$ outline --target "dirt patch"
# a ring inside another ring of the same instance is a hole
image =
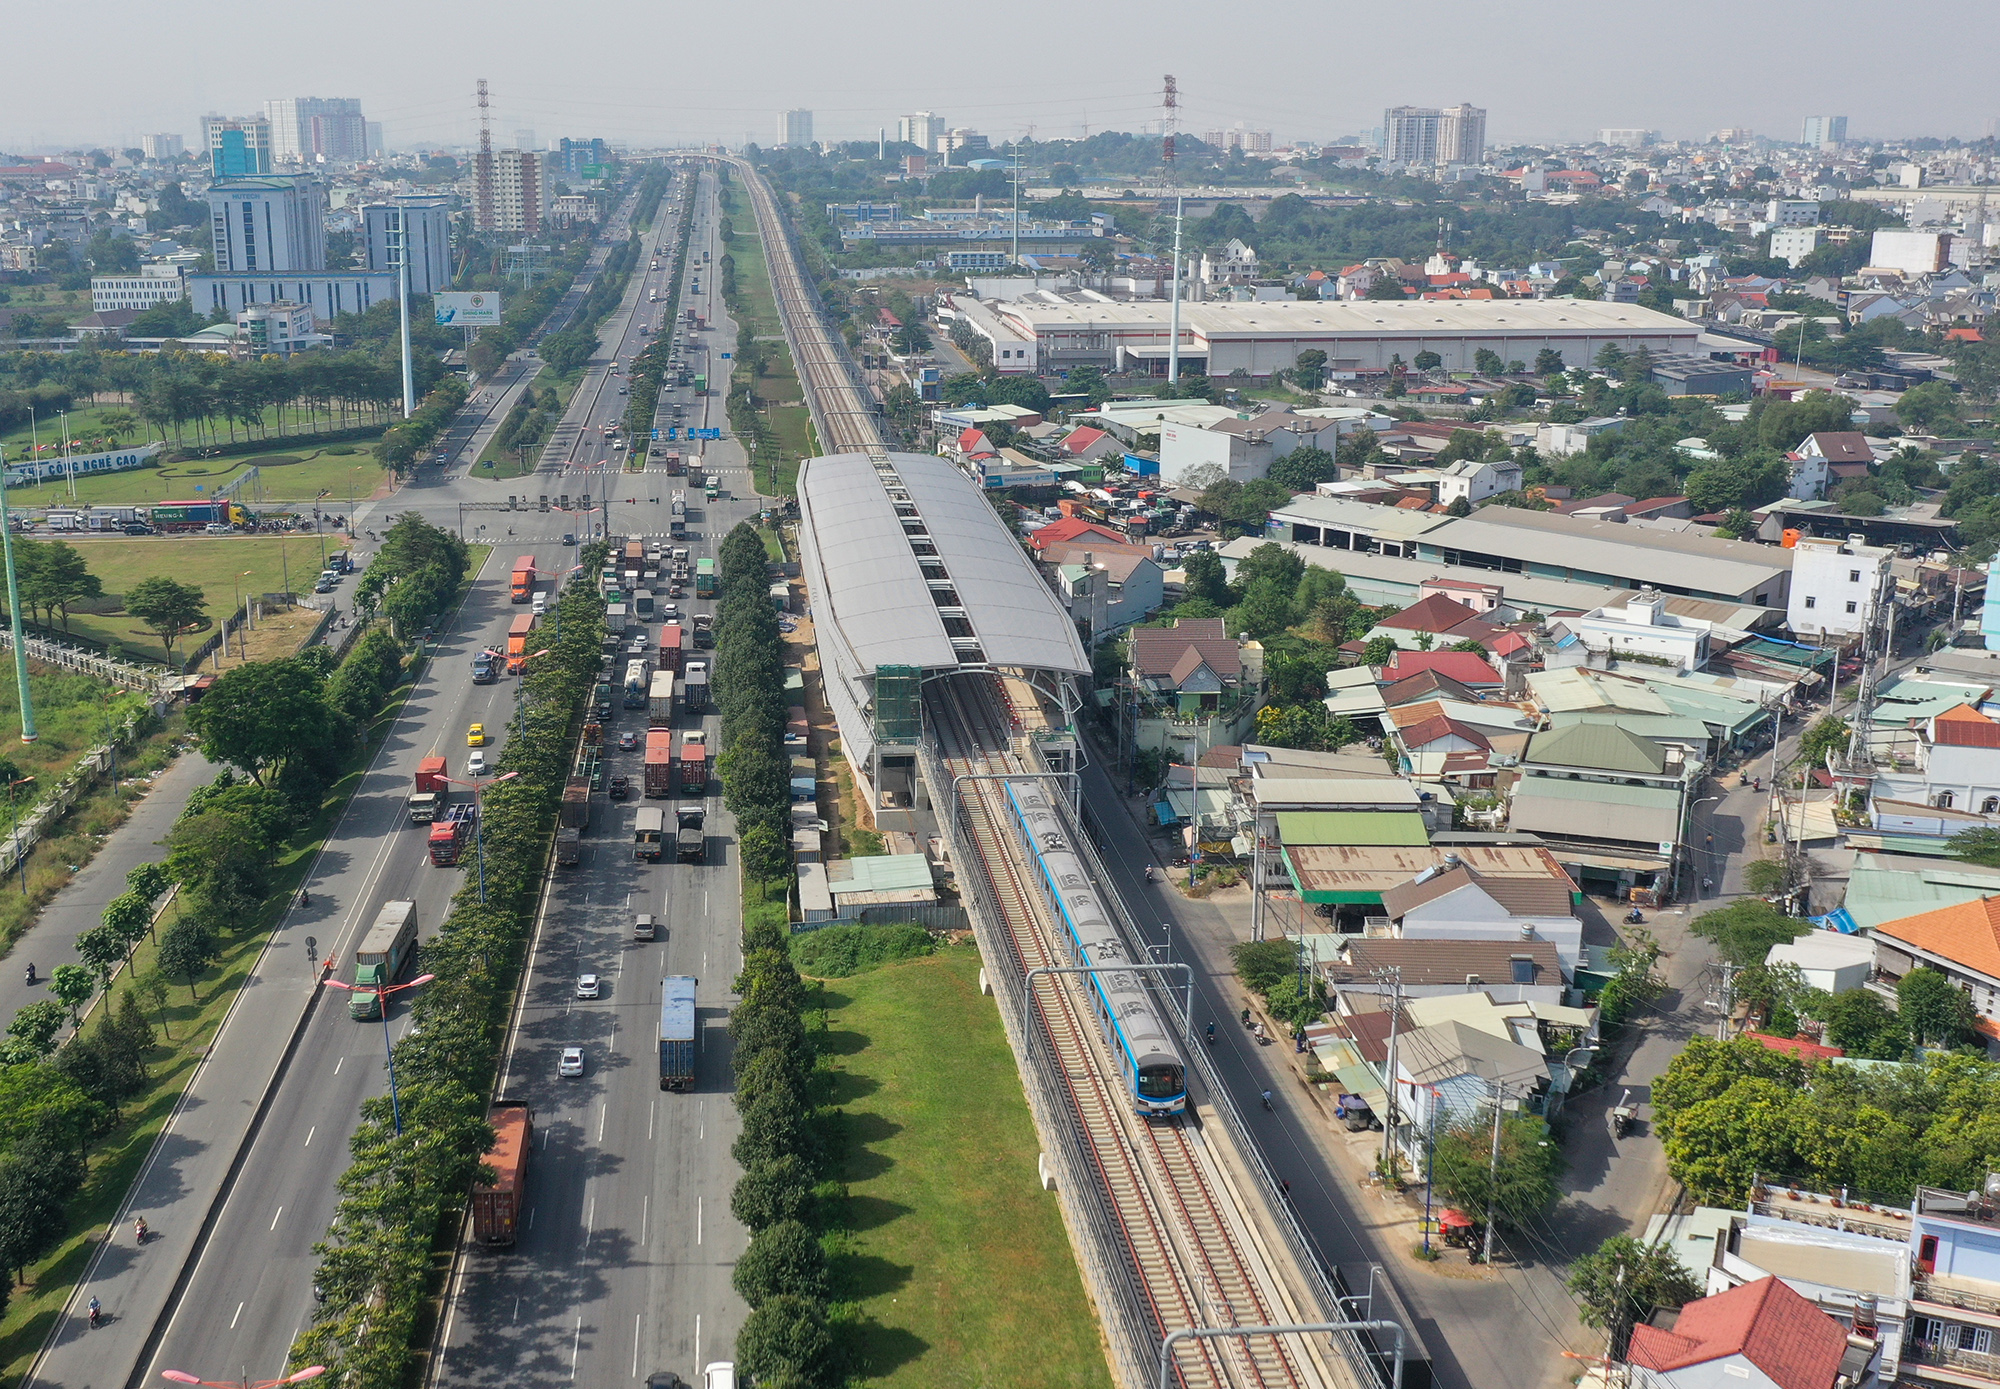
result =
[[[202,672],[225,672],[249,662],[266,661],[285,658],[296,654],[318,625],[323,614],[314,609],[292,608],[269,613],[257,620],[255,626],[231,630],[225,656],[220,649],[202,662]]]

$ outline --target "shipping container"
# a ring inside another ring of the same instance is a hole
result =
[[[434,822],[449,797],[449,784],[445,779],[447,772],[446,758],[439,755],[422,759],[414,776],[413,793],[409,802],[409,821],[414,824],[428,824]]]
[[[451,866],[457,863],[470,840],[475,827],[476,808],[470,803],[459,803],[449,807],[441,818],[433,824],[429,835],[428,846],[430,861],[437,866]]]
[[[682,669],[685,645],[685,630],[680,623],[668,623],[662,628],[659,641],[658,669],[678,673]]]
[[[652,729],[663,729],[671,726],[674,715],[676,676],[671,670],[656,670],[652,673],[647,704],[649,724]]]
[[[693,1088],[695,1077],[697,1012],[695,994],[698,981],[694,977],[676,976],[662,980],[662,1003],[659,1028],[660,1089],[684,1092]]]
[[[502,1099],[492,1104],[488,1118],[497,1140],[482,1162],[495,1173],[493,1182],[476,1182],[472,1195],[473,1236],[480,1244],[492,1247],[514,1244],[523,1203],[524,1187],[532,1150],[532,1111],[527,1104]]]
[[[510,625],[506,644],[507,674],[521,674],[528,651],[528,640],[535,625],[535,618],[533,614],[516,615]]]
[[[686,665],[683,680],[683,703],[690,713],[704,713],[709,707],[709,672],[707,662],[703,660],[690,660]]]
[[[707,792],[709,774],[708,769],[707,748],[705,743],[690,739],[683,742],[679,754],[677,779],[681,796],[704,797]]]
[[[696,597],[714,597],[716,589],[715,561],[712,557],[704,557],[696,560]]]
[[[649,798],[660,798],[672,795],[673,776],[671,734],[669,730],[653,730],[647,734],[644,752],[644,794]]]
[[[415,951],[418,929],[415,903],[408,901],[391,901],[384,904],[354,955],[354,991],[350,993],[350,1018],[367,1022],[381,1016],[381,997],[375,990],[394,985],[405,971]]]
[[[559,823],[562,827],[580,831],[588,827],[590,815],[589,788],[587,781],[583,784],[566,786],[563,791],[559,811]]]

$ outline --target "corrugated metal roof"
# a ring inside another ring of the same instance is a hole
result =
[[[1420,814],[1412,812],[1302,812],[1279,812],[1276,817],[1280,841],[1291,844],[1340,845],[1391,845],[1413,847],[1427,845],[1429,840]]]
[[[1527,745],[1523,762],[1642,774],[1660,774],[1664,767],[1664,754],[1658,746],[1614,723],[1577,724],[1532,736]]]
[[[1517,784],[1512,801],[1510,823],[1518,830],[1602,840],[1655,843],[1678,840],[1679,793],[1670,789],[1546,777],[1527,777]]]
[[[885,892],[932,888],[933,880],[929,860],[922,854],[903,855],[874,855],[841,860],[829,865],[829,890],[838,896],[861,892]]]
[[[961,661],[894,505],[872,460],[861,453],[809,459],[800,470],[801,544],[821,638],[833,627],[861,668],[900,663],[933,669],[956,667]],[[976,487],[941,458],[895,452],[888,457],[929,533],[988,664],[1081,673],[1091,668],[1074,628],[1015,540]]]

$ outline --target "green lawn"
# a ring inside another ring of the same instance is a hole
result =
[[[316,821],[280,854],[272,874],[275,890],[252,920],[225,941],[221,960],[200,980],[194,993],[177,981],[169,987],[163,1008],[140,993],[158,1044],[151,1060],[152,1088],[125,1109],[118,1127],[92,1152],[86,1186],[69,1211],[72,1234],[53,1255],[30,1269],[0,1320],[0,1386],[16,1386],[26,1372],[179,1099],[297,887],[357,785],[377,744],[385,737],[409,687],[405,685],[371,724],[367,744],[356,752],[349,772],[329,790]],[[132,972],[113,982],[114,995],[153,974],[155,947],[150,943],[140,946]]]
[[[288,574],[293,591],[308,591],[321,568],[322,541],[328,554],[344,545],[344,538],[332,534],[276,537],[160,537],[77,540],[76,545],[91,572],[101,579],[108,600],[114,600],[143,578],[162,575],[203,588],[206,611],[216,622],[235,610],[240,593],[281,592]],[[165,654],[157,637],[121,610],[100,613],[72,611],[71,628],[79,635],[101,642],[116,642],[130,654],[144,659],[165,660]],[[181,637],[175,645],[176,659],[207,638],[206,632]],[[350,590],[355,578],[342,581],[342,591]]]
[[[812,453],[810,415],[788,346],[784,341],[763,248],[752,223],[733,237],[728,252],[734,258],[740,303],[731,307],[740,324],[749,323],[755,336],[772,338],[768,359],[753,384],[753,393],[763,405],[762,413],[778,453],[775,480],[767,469],[769,458],[756,460],[759,486],[766,495],[783,496],[795,494],[798,461]]]
[[[78,503],[112,505],[151,505],[208,498],[253,466],[259,468],[259,478],[247,486],[238,500],[252,507],[290,502],[309,504],[323,491],[330,493],[324,505],[345,511],[350,493],[357,502],[364,500],[387,478],[387,471],[375,458],[372,444],[359,442],[226,459],[196,460],[118,473],[78,477],[76,484]],[[61,506],[70,503],[66,481],[58,480],[8,490],[9,505],[24,507]]]
[[[275,407],[265,410],[254,432],[239,422],[234,431],[219,421],[208,423],[188,422],[178,440],[169,438],[169,447],[197,448],[236,443],[263,435],[299,435],[387,423],[394,415],[378,416],[367,411],[319,410],[286,406],[282,411]],[[113,445],[134,446],[156,437],[154,429],[131,406],[110,402],[81,406],[68,412],[68,425],[72,451],[78,454],[101,451]],[[63,437],[61,419],[51,415],[0,433],[0,450],[10,462],[20,462],[39,444],[44,462],[60,456]]]
[[[845,1111],[852,1144],[847,1163],[848,1225],[834,1263],[839,1295],[858,1304],[862,1383],[892,1389],[945,1389],[950,1386],[1035,1385],[1042,1389],[1110,1386],[1094,1315],[1085,1296],[1054,1195],[1037,1182],[1038,1142],[994,1001],[979,994],[977,949],[967,944],[828,984],[829,1048],[837,1070],[835,1103]]]

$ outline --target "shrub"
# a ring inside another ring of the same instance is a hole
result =
[[[802,1386],[829,1386],[840,1383],[840,1370],[835,1360],[835,1346],[822,1305],[814,1300],[790,1295],[773,1296],[749,1315],[736,1341],[738,1370],[759,1383],[769,1383],[784,1375]]]
[[[780,1295],[822,1300],[827,1292],[827,1272],[824,1254],[817,1238],[796,1219],[777,1222],[755,1233],[738,1261],[732,1277],[732,1285],[753,1309]]]
[[[844,978],[891,962],[930,954],[934,947],[929,933],[920,926],[907,923],[828,926],[792,937],[790,956],[803,973],[820,978]]]
[[[795,1156],[787,1155],[747,1169],[737,1183],[731,1198],[731,1211],[753,1234],[783,1222],[809,1223],[816,1212],[816,1202],[812,1189],[812,1175],[805,1163]]]

